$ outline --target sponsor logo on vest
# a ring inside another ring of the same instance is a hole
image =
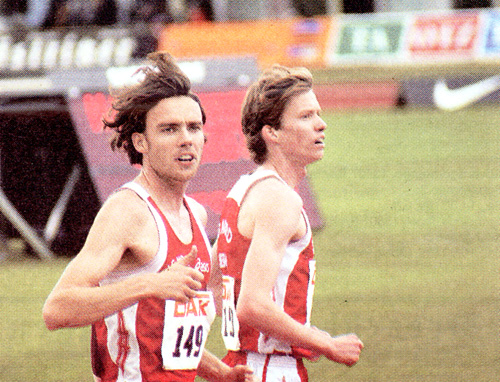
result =
[[[180,317],[182,318],[190,316],[207,316],[207,312],[206,310],[210,303],[210,298],[207,296],[197,296],[199,298],[191,299],[186,303],[179,302],[175,301],[174,313],[174,317]]]
[[[219,257],[219,264],[220,268],[227,268],[228,264],[227,255],[224,253],[220,253],[218,257]]]
[[[209,263],[205,262],[201,262],[203,261],[199,258],[196,259],[196,265],[195,263],[194,269],[198,270],[203,273],[207,273],[210,271],[210,267]],[[170,267],[171,266],[183,258],[186,255],[179,255],[174,259],[172,260],[169,266]]]
[[[228,287],[226,283],[223,283],[223,286],[222,299],[227,301],[231,299],[229,299],[230,293],[229,295]]]
[[[179,255],[174,258],[176,259],[172,259],[170,265],[171,266],[183,258],[186,255]]]
[[[232,240],[233,235],[231,230],[226,219],[223,219],[220,225],[219,232],[219,233],[224,235],[227,242],[228,243],[230,243]]]
[[[231,278],[228,276],[223,276],[223,282],[222,287],[223,285],[222,298],[223,300],[230,301],[233,294],[234,288],[234,283],[231,282]]]
[[[198,270],[203,273],[208,273],[209,271],[209,263],[206,262],[202,262],[200,258],[197,258],[197,260],[194,269]]]
[[[435,83],[433,93],[433,98],[435,103],[438,108],[449,111],[457,110],[465,107],[479,100],[500,89],[500,75],[496,75],[472,84],[467,85],[454,89],[449,89],[445,81],[442,79]]]

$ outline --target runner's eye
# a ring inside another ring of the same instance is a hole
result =
[[[174,131],[176,130],[175,126],[170,126],[171,125],[167,126],[164,126],[161,130],[161,132],[170,133],[176,132]]]
[[[202,125],[197,123],[195,124],[190,124],[188,128],[190,129],[188,130],[194,131],[198,131],[202,130]]]

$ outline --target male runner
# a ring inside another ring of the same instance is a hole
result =
[[[300,197],[294,190],[306,174],[306,166],[323,158],[326,125],[320,116],[321,108],[312,89],[312,76],[306,68],[288,68],[277,65],[264,73],[248,90],[242,109],[242,124],[248,147],[253,159],[259,166],[253,173],[242,176],[229,193],[222,212],[218,240],[218,257],[223,276],[223,336],[229,352],[224,359],[229,365],[246,364],[264,381],[308,381],[307,372],[302,361],[302,357],[315,358],[324,355],[330,360],[352,366],[358,361],[363,344],[355,335],[332,336],[309,325],[315,277],[315,264],[311,228]]]
[[[43,311],[44,320],[49,329],[92,325],[92,363],[95,379],[102,382],[121,381],[153,381],[157,382],[194,381],[196,374],[211,381],[254,381],[249,368],[230,368],[203,349],[215,311],[213,294],[207,289],[211,271],[210,247],[204,229],[207,217],[206,211],[200,204],[184,195],[188,182],[194,176],[199,166],[205,139],[203,128],[206,117],[198,97],[190,91],[190,81],[168,55],[157,53],[150,56],[153,66],[142,68],[143,79],[136,85],[118,92],[113,105],[114,113],[103,123],[116,132],[111,147],[125,150],[132,164],[142,165],[140,173],[132,182],[126,184],[106,201],[98,214],[81,251],[70,263],[46,301]]]

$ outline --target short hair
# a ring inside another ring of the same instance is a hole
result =
[[[188,77],[183,73],[170,54],[166,53],[156,52],[146,56],[152,65],[140,68],[138,72],[143,74],[143,79],[137,84],[117,90],[113,95],[114,101],[108,115],[109,119],[105,117],[103,121],[105,127],[115,131],[111,141],[111,149],[123,149],[127,154],[131,164],[142,164],[143,156],[135,149],[132,139],[132,135],[137,132],[142,134],[145,130],[147,113],[163,99],[179,96],[187,96],[197,102],[201,109],[203,125],[206,121],[206,115],[198,96],[191,92],[191,83]]]
[[[242,107],[242,131],[246,138],[247,147],[255,163],[261,164],[266,160],[267,154],[267,149],[266,144],[261,134],[262,128],[267,125],[279,130],[283,112],[292,97],[310,91],[313,83],[311,72],[307,69],[302,67],[290,68],[279,65],[275,65],[263,72],[259,79],[248,88]]]

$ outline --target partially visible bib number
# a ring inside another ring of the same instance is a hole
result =
[[[239,331],[239,323],[236,315],[236,311],[234,293],[234,278],[229,276],[223,275],[223,304],[221,332],[225,345],[228,350],[236,351],[240,350]]]
[[[215,306],[213,296],[211,292],[199,292],[196,297],[192,298],[186,303],[182,303],[171,300],[165,301],[165,315],[162,348],[163,367],[167,370],[189,370],[196,369],[200,361],[210,328],[215,316]]]

